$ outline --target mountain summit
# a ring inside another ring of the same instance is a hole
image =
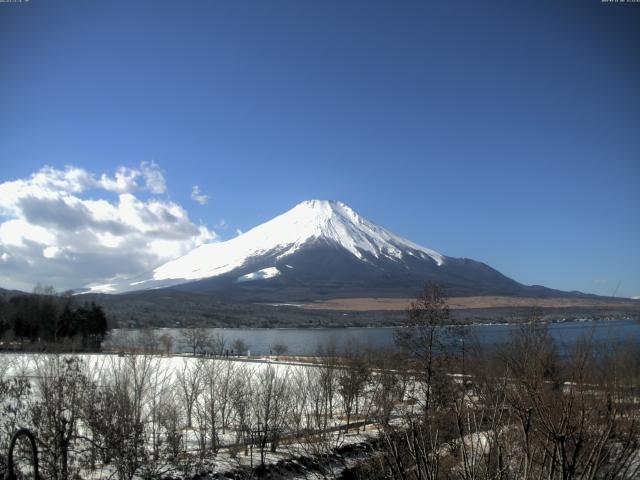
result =
[[[499,294],[503,295],[552,294],[556,292],[540,287],[527,287],[512,280],[486,265],[472,260],[448,257],[407,240],[364,218],[341,201],[307,200],[290,210],[228,241],[202,245],[183,256],[160,266],[151,272],[124,284],[106,285],[92,289],[109,293],[172,287],[189,290],[211,292],[254,300],[288,300],[305,301],[323,298],[358,296],[401,296],[414,295],[425,281],[435,281],[444,285],[451,295]]]

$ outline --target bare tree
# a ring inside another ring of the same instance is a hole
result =
[[[285,354],[288,350],[288,346],[286,344],[282,343],[277,343],[272,346],[272,349],[271,349],[276,356],[280,356]]]
[[[412,410],[405,410],[403,422],[400,426],[390,424],[393,393],[396,378],[392,375],[382,375],[381,379],[390,380],[392,384],[380,383],[379,393],[384,416],[381,438],[385,447],[385,466],[389,475],[395,478],[416,478],[431,480],[439,479],[442,455],[441,443],[447,440],[447,436],[443,434],[452,394],[451,381],[447,375],[446,360],[443,338],[445,334],[443,327],[449,323],[449,310],[447,300],[441,287],[435,284],[428,283],[423,291],[409,307],[406,324],[396,331],[396,341],[406,356],[407,364],[420,388],[419,393],[408,400],[421,406],[421,415],[414,415]]]
[[[60,480],[67,480],[70,476],[70,451],[77,439],[77,431],[83,396],[87,379],[83,372],[83,366],[81,360],[77,357],[63,357],[59,355],[47,355],[39,359],[36,370],[37,374],[36,381],[39,399],[32,407],[31,411],[32,421],[35,428],[42,453],[42,466],[48,478]]]
[[[217,451],[219,445],[218,434],[219,423],[218,420],[221,416],[221,404],[218,392],[222,383],[221,366],[219,361],[204,360],[201,367],[202,375],[202,412],[199,423],[204,426],[203,432],[205,441],[208,437],[213,452]]]
[[[334,407],[334,400],[336,395],[337,375],[337,370],[339,366],[339,359],[338,350],[334,337],[328,343],[318,346],[318,354],[321,358],[321,366],[319,370],[320,374],[319,383],[322,390],[323,401],[325,402],[324,411],[329,415],[325,417],[325,423],[324,428],[326,428],[326,420],[333,418]]]
[[[273,365],[268,365],[256,372],[256,391],[252,400],[253,420],[253,427],[257,433],[261,459],[261,464],[264,465],[267,443],[271,443],[271,451],[276,452],[280,438],[284,431],[289,407],[287,386],[288,382],[288,369],[279,374]]]
[[[209,343],[209,347],[210,347],[213,354],[217,356],[223,356],[225,352],[225,348],[227,343],[224,334],[218,330],[214,335],[210,337]]]
[[[159,350],[160,342],[159,336],[156,330],[149,327],[145,327],[138,332],[137,338],[137,342],[143,353],[154,353]]]
[[[513,338],[503,357],[510,381],[506,387],[506,400],[517,421],[518,433],[510,438],[510,444],[519,445],[522,452],[521,461],[512,467],[520,478],[577,478],[581,479],[602,478],[630,478],[637,474],[639,466],[634,457],[640,446],[635,421],[631,420],[638,412],[634,388],[629,389],[629,371],[621,370],[621,357],[616,346],[596,354],[594,342],[589,337],[576,344],[568,356],[561,360],[546,327],[533,315],[532,320],[525,324]]]
[[[358,416],[359,404],[359,400],[369,379],[370,372],[367,365],[367,361],[358,345],[354,343],[342,357],[342,366],[337,372],[338,391],[341,397],[343,410],[346,417],[346,432],[349,428],[351,419],[354,413]]]
[[[408,310],[406,324],[396,331],[396,342],[408,356],[409,361],[415,362],[419,382],[423,389],[421,397],[414,400],[422,403],[426,413],[433,409],[436,400],[435,395],[447,391],[443,388],[447,380],[445,376],[445,350],[444,346],[446,331],[442,328],[449,324],[450,315],[447,299],[442,288],[438,284],[428,283],[421,294],[411,304]]]
[[[163,447],[164,456],[173,466],[177,463],[179,456],[182,451],[183,438],[182,429],[183,422],[182,413],[182,409],[176,396],[172,395],[161,404],[160,417],[160,422],[164,435],[164,449]]]
[[[231,408],[231,394],[233,378],[238,374],[238,369],[234,362],[227,361],[222,363],[220,366],[220,373],[217,394],[220,412],[222,433],[225,434],[230,422]]]
[[[304,373],[306,378],[308,390],[307,394],[308,398],[306,413],[306,429],[322,430],[326,429],[329,416],[328,407],[329,403],[326,399],[327,392],[324,386],[325,373],[318,368],[305,369]]]
[[[186,424],[187,428],[192,428],[192,414],[195,403],[201,392],[202,386],[202,362],[191,362],[184,358],[181,366],[176,372],[176,377],[177,383],[186,412]]]
[[[200,353],[204,353],[211,345],[211,337],[208,330],[205,328],[193,326],[192,325],[181,329],[181,337],[184,344],[191,350],[193,355]]]
[[[247,352],[249,348],[248,344],[243,340],[238,338],[233,341],[231,345],[232,350],[238,355],[245,355]]]
[[[171,353],[173,345],[173,338],[170,334],[166,333],[163,333],[158,339],[158,340],[165,354],[167,355]]]
[[[251,437],[252,421],[252,402],[254,395],[254,391],[251,379],[251,374],[246,367],[241,367],[237,372],[232,381],[230,388],[230,400],[235,416],[236,443],[243,443],[247,445]],[[249,452],[245,450],[245,456]]]
[[[169,368],[163,368],[158,360],[154,359],[149,371],[147,389],[147,398],[145,412],[145,432],[148,439],[150,455],[146,464],[141,467],[141,475],[146,478],[151,477],[156,478],[166,473],[169,468],[166,457],[167,450],[165,443],[172,433],[166,431],[166,421],[165,416],[171,412],[175,405],[175,381],[173,373]],[[169,452],[172,453],[172,448],[168,448]]]
[[[307,375],[305,370],[297,369],[292,371],[290,376],[291,394],[292,394],[290,414],[296,437],[300,437],[302,432],[305,416],[308,410],[309,396],[309,376]]]
[[[377,422],[385,427],[389,425],[395,404],[404,400],[408,385],[415,389],[415,372],[413,375],[406,367],[406,358],[398,357],[397,352],[383,350],[370,357],[372,369],[376,371],[371,373],[367,387],[368,391],[364,404],[365,420],[371,415],[376,418]],[[409,388],[408,402],[409,412],[412,413],[412,408],[416,394]]]
[[[100,381],[102,387],[95,390],[91,397],[92,405],[87,411],[91,414],[84,417],[84,424],[91,433],[91,438],[104,464],[113,464],[120,480],[131,480],[143,466],[148,464],[145,429],[147,420],[145,410],[149,395],[149,388],[153,367],[152,357],[144,355],[128,355],[113,360],[104,373]]]

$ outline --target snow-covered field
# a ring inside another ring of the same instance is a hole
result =
[[[138,442],[135,465],[136,475],[157,473],[187,476],[201,469],[213,472],[225,472],[243,467],[274,463],[295,457],[315,458],[331,453],[341,446],[362,442],[378,433],[375,420],[392,394],[376,376],[358,378],[349,370],[335,364],[322,366],[280,362],[272,358],[244,360],[183,356],[88,354],[78,355],[20,354],[0,354],[0,378],[5,386],[18,381],[26,382],[30,387],[21,393],[4,388],[6,394],[0,398],[0,410],[14,413],[0,419],[0,447],[7,443],[10,432],[21,426],[30,427],[43,442],[52,441],[57,421],[40,423],[43,410],[51,417],[62,417],[76,424],[69,434],[71,466],[84,477],[101,478],[114,474],[125,475],[118,467],[119,449],[131,449],[131,442]],[[117,430],[120,437],[107,441],[107,425],[131,426],[137,427]],[[332,469],[345,467],[334,462],[325,467]]]
[[[277,371],[295,371],[304,366],[300,363],[280,362],[273,357],[254,357],[250,359],[240,358],[223,359],[188,355],[135,355],[141,358],[148,358],[155,368],[165,371],[175,373],[187,367],[200,363],[214,362],[218,365],[230,365],[234,368],[241,368],[254,373],[270,365]],[[38,376],[38,366],[52,357],[52,354],[26,353],[2,353],[0,357],[0,377],[7,377],[22,376],[33,377]],[[97,378],[129,361],[132,355],[104,354],[64,354],[60,356],[68,358],[74,357],[80,359],[85,365],[88,373]]]

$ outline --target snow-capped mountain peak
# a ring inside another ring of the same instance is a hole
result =
[[[420,246],[400,237],[362,217],[347,205],[338,201],[316,200],[308,200],[297,205],[289,211],[264,225],[278,222],[278,226],[284,226],[289,225],[295,235],[304,242],[311,238],[318,239],[332,240],[346,249],[355,256],[362,259],[364,253],[368,253],[377,258],[381,256],[400,258],[407,251],[415,251],[420,252],[430,257],[439,264],[443,263],[445,257],[434,251]]]
[[[237,280],[243,282],[258,279],[276,278],[276,263],[311,245],[320,244],[344,249],[358,260],[369,263],[382,259],[400,262],[406,257],[411,257],[424,261],[430,261],[439,266],[445,262],[445,257],[437,252],[404,239],[362,217],[347,205],[338,201],[308,200],[300,203],[288,211],[228,241],[206,244],[200,246],[183,256],[158,267],[151,273],[126,284],[95,287],[91,290],[114,292],[163,287],[227,274],[236,270],[244,270]],[[254,275],[246,272],[246,266],[260,263]]]

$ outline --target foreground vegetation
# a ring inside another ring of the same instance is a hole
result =
[[[631,479],[640,474],[640,349],[638,344],[597,345],[587,337],[570,351],[560,351],[534,313],[505,347],[483,350],[468,339],[461,348],[447,348],[460,343],[464,330],[438,328],[451,322],[446,300],[440,289],[431,285],[411,306],[405,328],[399,332],[395,351],[382,352],[355,345],[342,352],[328,344],[306,365],[289,365],[272,361],[252,362],[205,357],[165,357],[140,350],[119,355],[1,355],[0,365],[0,448],[5,451],[11,434],[17,427],[28,426],[38,438],[43,478],[62,480],[73,478],[190,478],[204,471],[232,472],[238,478],[278,477],[269,464],[287,456],[314,458],[316,477],[375,479]],[[334,455],[343,445],[365,441],[374,445],[365,458],[353,460]]]
[[[438,479],[442,478],[483,479],[633,479],[640,475],[640,349],[637,343],[622,345],[597,345],[587,337],[570,351],[561,354],[535,313],[505,347],[491,350],[472,349],[462,366],[462,382],[455,382],[449,374],[452,360],[437,353],[438,345],[443,339],[435,327],[449,315],[438,288],[431,288],[411,309],[409,327],[400,340],[411,354],[423,394],[419,405],[394,426],[382,423],[381,434],[385,447],[380,455],[360,465],[354,475],[360,478]]]

